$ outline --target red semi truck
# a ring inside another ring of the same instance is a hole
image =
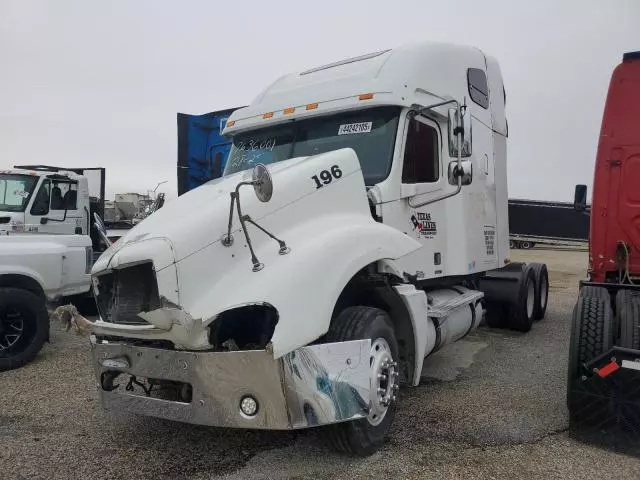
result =
[[[603,115],[595,165],[590,222],[588,275],[581,283],[573,314],[568,370],[567,400],[571,428],[596,427],[600,431],[624,431],[626,438],[640,439],[640,51],[625,53],[622,61],[612,73]],[[575,209],[584,210],[586,205],[586,185],[577,185],[575,193]]]

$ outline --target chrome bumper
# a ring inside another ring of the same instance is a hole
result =
[[[264,350],[221,352],[191,352],[132,346],[122,343],[97,343],[92,335],[92,356],[102,404],[105,409],[163,418],[183,422],[213,426],[258,429],[297,429],[361,418],[367,415],[369,407],[369,360],[370,340],[362,340],[315,345],[300,348],[276,360]],[[192,386],[191,403],[161,399],[125,391],[126,377],[131,376],[186,383]],[[258,404],[257,413],[251,418],[240,411],[240,400],[247,395],[254,397]],[[108,391],[102,387],[101,376],[106,371],[123,372],[114,384],[121,383],[118,388]]]

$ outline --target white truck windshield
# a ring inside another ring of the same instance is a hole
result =
[[[224,176],[252,168],[258,163],[269,164],[293,158],[314,155],[343,148],[353,148],[359,159],[366,185],[372,185],[385,179],[390,171],[400,107],[377,107],[365,110],[303,120],[292,123],[236,135],[226,164]]]
[[[28,204],[31,195],[38,181],[39,177],[35,176],[14,174],[0,174],[0,211],[11,212],[23,212]]]

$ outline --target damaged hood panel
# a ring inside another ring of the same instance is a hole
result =
[[[271,339],[274,356],[279,357],[311,342],[326,333],[335,302],[350,278],[367,265],[382,260],[390,262],[421,248],[418,242],[396,230],[372,219],[359,161],[353,149],[343,149],[315,156],[289,160],[268,166],[273,180],[273,196],[267,204],[258,200],[251,186],[240,187],[242,213],[249,216],[264,230],[285,241],[290,250],[284,255],[279,243],[258,227],[247,223],[248,242],[234,210],[233,216],[232,241],[229,246],[222,243],[228,228],[231,194],[239,182],[250,180],[252,172],[246,171],[205,184],[168,203],[136,226],[103,254],[93,269],[93,275],[148,259],[153,262],[159,294],[164,299],[161,307],[140,315],[145,325],[125,326],[100,322],[96,325],[103,334],[126,331],[120,335],[133,338],[166,339],[185,349],[207,349],[208,328],[220,314],[230,309],[251,305],[270,305],[278,312],[278,321]],[[263,268],[255,270],[250,245]],[[330,178],[325,184],[316,180]]]

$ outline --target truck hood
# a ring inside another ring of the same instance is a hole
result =
[[[285,249],[264,231],[248,222],[249,243],[240,227],[237,212],[233,212],[232,244],[227,246],[221,241],[228,228],[231,194],[239,183],[250,179],[252,172],[246,171],[207,183],[175,199],[141,222],[105,252],[94,266],[93,272],[98,278],[101,271],[152,260],[155,269],[159,295],[166,300],[163,307],[137,315],[152,325],[126,327],[102,322],[97,326],[103,334],[148,339],[166,339],[185,349],[209,349],[207,330],[223,312],[252,305],[271,306],[277,311],[278,321],[271,340],[273,354],[277,357],[309,343],[326,333],[338,297],[351,278],[368,265],[383,261],[387,271],[402,279],[403,274],[392,265],[394,260],[420,248],[421,244],[399,230],[375,221],[372,217],[358,157],[352,149],[342,149],[314,156],[293,159],[268,166],[273,180],[273,196],[268,203],[259,202],[251,186],[240,187],[240,200],[243,216],[248,216],[266,230],[286,243]],[[255,268],[249,246],[253,248],[259,268]]]
[[[101,255],[94,265],[92,274],[127,262],[113,261],[123,254],[123,249],[132,248],[134,244],[161,239],[171,245],[172,256],[161,255],[162,258],[152,258],[154,254],[153,249],[149,250],[147,260],[153,260],[156,271],[165,268],[171,263],[176,263],[208,246],[221,241],[222,237],[227,233],[229,221],[231,194],[240,182],[251,180],[252,170],[247,170],[210,181],[168,202],[161,208],[129,230]],[[274,188],[273,196],[268,203],[263,203],[258,200],[251,186],[242,186],[239,191],[242,213],[250,215],[252,219],[258,222],[271,213],[281,209],[302,197],[311,194],[316,188],[315,183],[310,177],[297,179],[298,173],[296,167],[308,160],[309,157],[301,157],[267,165],[272,176]],[[236,210],[234,206],[233,217],[232,237],[237,241],[245,242]],[[254,246],[265,241],[265,236],[249,225],[251,239]],[[242,260],[248,263],[250,258],[248,251]],[[343,172],[344,176],[354,172]],[[273,232],[277,237],[278,231]]]

